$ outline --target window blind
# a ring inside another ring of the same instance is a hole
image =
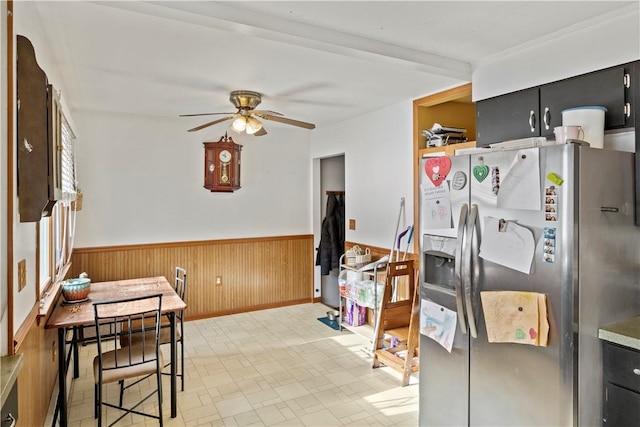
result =
[[[76,199],[77,191],[77,185],[75,169],[74,144],[75,136],[66,118],[63,115],[61,129],[62,151],[61,155],[62,167],[62,185],[63,201],[68,202]]]

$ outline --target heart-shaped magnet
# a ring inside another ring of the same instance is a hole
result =
[[[473,168],[473,173],[474,177],[479,181],[477,182],[482,182],[489,174],[489,167],[486,165],[478,165]]]
[[[446,178],[451,168],[451,162],[450,158],[446,156],[440,157],[435,157],[427,159],[425,166],[425,172],[427,176],[433,183],[436,187],[440,185]]]

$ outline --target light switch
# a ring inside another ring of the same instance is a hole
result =
[[[355,230],[356,228],[356,220],[354,219],[349,219],[349,229],[351,230]]]

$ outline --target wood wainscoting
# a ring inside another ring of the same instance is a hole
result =
[[[288,305],[313,302],[313,277],[315,254],[312,235],[270,237],[150,244],[104,247],[78,248],[73,251],[70,277],[76,277],[86,271],[93,282],[163,275],[173,282],[175,266],[187,269],[186,319],[190,320]],[[215,284],[218,276],[221,280],[221,285]]]

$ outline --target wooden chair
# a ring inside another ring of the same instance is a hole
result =
[[[114,424],[130,413],[158,419],[160,426],[163,426],[162,407],[162,389],[161,372],[164,362],[159,346],[162,294],[157,295],[93,303],[98,353],[93,362],[95,385],[95,416],[98,420],[98,426],[102,426],[102,406],[118,409],[124,412],[109,426]],[[118,405],[104,401],[103,388],[106,384],[117,382],[122,384],[124,380],[140,377],[146,377],[156,374],[156,388],[130,408],[123,407],[122,388],[120,395],[120,401]],[[158,398],[158,415],[145,413],[135,409],[155,394]],[[137,324],[148,325],[141,331],[133,325]],[[105,336],[103,332],[108,329],[118,332]],[[118,348],[118,343],[128,341],[128,346]],[[134,343],[134,334],[138,334],[140,338]],[[113,325],[113,328],[104,328],[103,325]]]
[[[418,360],[419,356],[419,288],[415,282],[414,261],[393,262],[388,264],[385,287],[374,335],[374,345],[373,368],[377,368],[382,364],[402,373],[402,386],[408,386],[411,374],[419,370]],[[401,301],[393,301],[394,288],[400,281],[405,276],[409,289],[409,298]],[[392,341],[398,341],[392,348]]]
[[[181,390],[184,391],[184,309],[176,313],[176,344],[180,346],[180,369],[177,375],[181,380]],[[186,296],[187,274],[185,269],[180,267],[175,267],[174,289],[184,302]],[[159,341],[159,345],[170,344],[170,325],[165,317],[161,322]],[[131,342],[135,344],[140,342],[142,336],[139,332],[140,328],[138,325],[138,333],[132,333]],[[122,393],[128,388],[145,379],[143,378],[125,386],[121,382]],[[129,344],[128,340],[121,340],[121,346],[125,347]],[[170,366],[170,361],[164,365],[165,368]],[[170,372],[162,372],[163,375],[170,375]]]

